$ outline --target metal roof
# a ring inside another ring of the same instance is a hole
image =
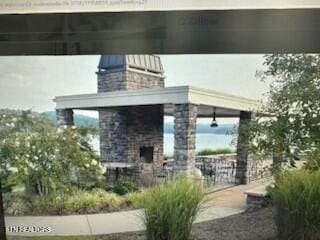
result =
[[[160,57],[155,55],[102,55],[98,66],[99,71],[110,71],[120,69],[133,68],[131,69],[141,70],[147,72],[158,74],[163,74],[163,68],[161,62]]]

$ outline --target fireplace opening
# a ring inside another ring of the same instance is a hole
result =
[[[143,162],[148,163],[153,163],[153,156],[154,148],[152,147],[141,147],[140,150],[140,158]]]

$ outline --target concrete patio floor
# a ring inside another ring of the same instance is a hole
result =
[[[31,232],[17,233],[12,233],[8,232],[8,235],[33,236],[64,236],[87,235],[99,235],[126,232],[139,231],[144,230],[142,222],[142,210],[134,210],[128,211],[110,213],[83,215],[61,216],[36,216],[13,217],[9,216],[5,218],[7,227],[27,226],[34,227],[48,227],[52,230],[48,232],[33,233]],[[246,197],[244,193],[249,189],[266,184],[266,183],[257,182],[246,185],[242,185],[233,187],[212,193],[207,195],[207,200],[202,210],[196,220],[196,222],[202,222],[222,218],[243,212],[246,210]]]

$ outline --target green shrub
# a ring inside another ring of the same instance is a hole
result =
[[[193,223],[200,208],[203,197],[203,193],[200,186],[190,180],[184,179],[179,179],[164,186],[156,186],[147,192],[143,202],[144,212],[143,218],[146,229],[147,240],[189,240],[191,236],[191,228]]]
[[[80,214],[95,213],[111,211],[120,209],[122,205],[131,206],[131,204],[128,204],[125,197],[122,197],[113,193],[107,192],[102,189],[95,189],[91,191],[75,191],[68,193],[58,193],[42,196],[32,196],[24,195],[6,196],[6,213],[10,215],[52,215],[71,214],[76,213]]]
[[[30,196],[29,198],[29,202],[31,202],[31,205],[29,210],[29,214],[32,215],[50,215],[65,214],[67,210],[66,203],[67,199],[73,195],[68,195],[64,193],[55,193],[57,194],[52,194],[44,196]]]
[[[20,193],[17,193],[13,192],[11,193],[7,193],[3,194],[4,208],[6,214],[14,216],[23,215],[27,214],[28,213],[30,208],[31,208],[31,204],[27,197]]]
[[[197,155],[200,156],[212,155],[225,154],[230,154],[235,152],[228,148],[222,148],[220,149],[204,149],[198,152]]]
[[[121,195],[124,195],[133,192],[137,191],[139,189],[137,184],[133,182],[129,181],[120,181],[116,182],[112,189],[114,193]]]
[[[64,213],[77,213],[81,214],[92,213],[99,213],[97,212],[112,210],[120,208],[121,205],[124,204],[124,199],[112,193],[105,192],[105,191],[100,189],[96,189],[91,191],[79,191],[65,199],[61,196],[57,196],[59,203],[58,205],[54,199],[49,205],[56,211],[49,210],[49,212]]]
[[[100,186],[103,179],[103,171],[99,157],[96,153],[91,144],[91,138],[96,135],[96,130],[83,127],[75,127],[67,128],[57,127],[51,122],[35,113],[27,111],[0,110],[0,153],[1,157],[0,166],[0,177],[4,188],[7,192],[18,185],[23,185],[27,193],[40,196],[54,194],[55,191],[68,188],[74,185],[82,189],[90,189]]]
[[[107,193],[102,196],[101,199],[101,204],[104,208],[105,209],[114,210],[118,210],[124,203],[125,205],[125,200],[124,198],[113,193]]]
[[[94,189],[90,191],[81,191],[73,189],[69,193],[63,192],[56,192],[53,194],[42,196],[32,195],[28,195],[21,193],[6,193],[4,196],[4,202],[5,210],[8,215],[54,215],[77,214],[83,214],[104,212],[108,212],[121,209],[123,207],[131,207],[136,208],[141,207],[141,203],[143,198],[143,193],[134,192],[121,196],[118,195],[112,192],[107,192],[103,189]]]
[[[305,170],[306,169],[310,170],[315,171],[320,169],[320,146],[317,147],[317,148],[310,153],[307,157],[307,161],[305,166]]]
[[[141,208],[143,206],[144,194],[139,192],[134,192],[130,193],[126,195],[125,196],[125,201],[128,206],[133,206],[135,208]]]
[[[73,196],[66,201],[66,210],[79,213],[95,213],[99,211],[103,206],[101,204],[101,199],[95,194],[87,192],[79,192],[79,193],[74,196]]]
[[[316,240],[320,240],[320,171],[311,172],[304,170],[298,170],[300,171],[286,172],[276,178],[276,182],[274,187],[269,189],[269,193],[276,207],[276,222],[280,240],[302,240],[300,239]]]

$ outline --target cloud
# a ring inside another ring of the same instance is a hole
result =
[[[20,56],[18,57],[0,57],[0,108],[27,109],[33,107],[35,111],[48,111],[53,110],[55,106],[52,100],[55,96],[73,94],[91,93],[96,92],[96,71],[99,60],[99,56]],[[266,91],[266,85],[255,78],[255,71],[261,69],[263,60],[262,55],[163,55],[161,57],[165,72],[167,86],[190,85],[201,87],[234,94],[245,97],[260,98],[262,93]]]
[[[74,56],[70,57],[60,56],[39,56],[35,57],[0,57],[0,108],[13,108],[17,109],[34,107],[35,111],[45,111],[54,109],[54,104],[52,100],[56,95],[60,95],[95,92],[96,88],[95,75],[96,67],[99,56]]]

